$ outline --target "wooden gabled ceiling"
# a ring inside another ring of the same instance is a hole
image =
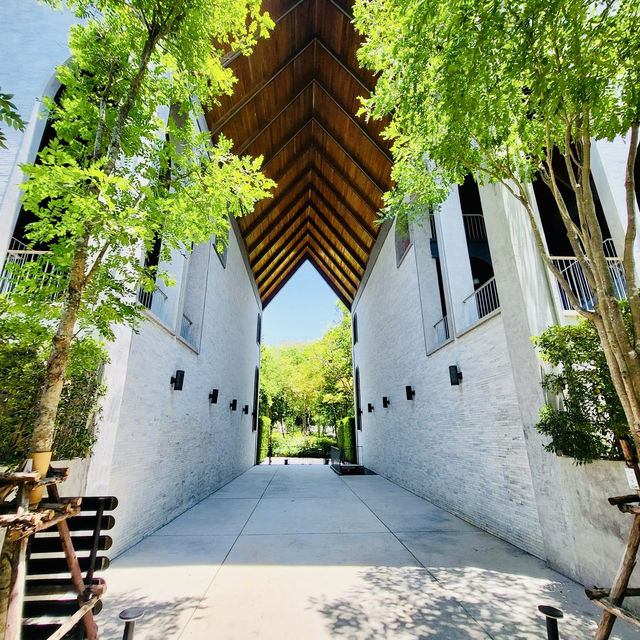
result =
[[[264,0],[263,7],[277,24],[269,39],[261,40],[250,57],[230,56],[228,61],[238,79],[233,95],[222,97],[221,104],[207,111],[207,121],[214,140],[221,133],[233,140],[235,153],[264,156],[263,172],[278,183],[273,198],[259,202],[254,212],[238,221],[263,304],[266,306],[307,259],[318,271],[340,299],[350,308],[377,235],[376,214],[382,204],[381,195],[390,188],[391,153],[389,143],[379,137],[385,122],[366,122],[355,115],[360,105],[358,96],[368,96],[375,83],[373,76],[358,66],[356,54],[360,41],[351,23],[351,2],[347,0]]]

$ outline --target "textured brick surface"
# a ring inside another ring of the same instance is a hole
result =
[[[213,252],[210,259],[200,353],[196,353],[156,323],[148,321],[132,339],[127,376],[114,451],[109,492],[121,497],[114,540],[117,553],[167,522],[251,466],[255,461],[255,434],[251,428],[251,415],[242,414],[242,407],[248,404],[251,413],[254,371],[259,359],[259,348],[255,340],[258,305],[235,238],[232,233],[225,270]],[[183,391],[172,391],[169,380],[177,369],[185,370]],[[207,396],[213,387],[219,389],[218,404],[211,405]],[[235,397],[239,408],[233,413],[229,406]]]
[[[397,269],[392,231],[387,238],[357,306],[359,340],[354,350],[355,363],[360,369],[363,408],[363,429],[359,436],[365,465],[455,514],[541,557],[544,553],[519,410],[500,315],[495,316],[430,355],[426,356],[414,251],[425,244],[418,242]],[[456,363],[463,373],[463,383],[456,387],[450,385],[448,366]],[[412,385],[416,393],[414,401],[406,401],[405,385]],[[421,272],[422,287],[437,286],[435,279],[425,281]],[[382,409],[382,395],[391,398],[391,407]],[[369,401],[375,406],[373,414],[365,411]]]

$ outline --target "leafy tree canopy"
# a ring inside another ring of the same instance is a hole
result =
[[[471,172],[479,182],[516,179],[526,183],[545,166],[547,149],[567,150],[572,140],[580,140],[585,136],[610,139],[627,133],[632,124],[640,121],[640,5],[634,0],[506,0],[355,0],[355,27],[366,37],[358,55],[363,65],[379,74],[374,94],[364,101],[363,113],[375,118],[387,115],[392,119],[385,134],[394,140],[396,189],[387,196],[388,213],[411,213],[413,205],[403,195],[414,194],[423,204],[432,205],[445,199],[450,183],[459,183]]]

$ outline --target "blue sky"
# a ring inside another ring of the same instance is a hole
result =
[[[305,262],[264,310],[263,317],[263,339],[266,345],[274,345],[286,342],[300,342],[320,338],[328,327],[334,324],[340,317],[336,305],[338,299],[314,268],[309,262]]]

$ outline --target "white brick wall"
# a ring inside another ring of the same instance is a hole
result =
[[[354,361],[360,370],[363,410],[363,430],[358,434],[365,465],[453,513],[541,557],[544,551],[518,404],[500,315],[495,316],[428,356],[425,347],[417,277],[415,251],[428,251],[427,230],[413,227],[414,245],[400,266],[396,268],[392,229],[386,239],[355,309],[358,316],[359,340],[354,349]],[[450,386],[448,366],[458,364],[464,378],[460,386]],[[421,288],[437,287],[434,274],[420,272]],[[406,384],[415,387],[415,400],[407,401],[405,395]],[[382,409],[382,395],[391,398],[391,407]],[[373,414],[365,411],[370,401],[375,407]]]
[[[251,428],[251,418],[254,370],[259,361],[259,347],[256,342],[256,319],[259,308],[236,236],[231,232],[226,270],[213,252],[210,259],[200,352],[196,352],[156,322],[147,320],[131,341],[125,385],[115,439],[108,491],[119,498],[114,535],[114,555],[135,543],[250,467],[255,461],[255,434]],[[185,371],[183,391],[173,391],[169,380],[178,368]],[[214,387],[219,389],[218,404],[209,404],[208,394]],[[233,413],[228,406],[235,397],[239,408]],[[242,406],[249,404],[249,415],[242,414]]]

